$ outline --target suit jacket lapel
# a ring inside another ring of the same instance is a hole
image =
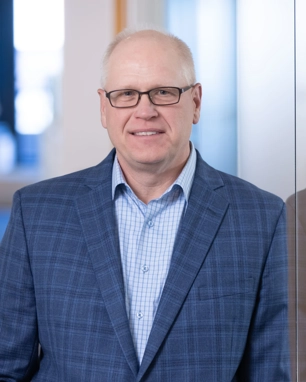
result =
[[[76,201],[84,236],[100,290],[108,313],[122,350],[131,369],[136,377],[138,367],[138,363],[129,327],[125,304],[123,278],[122,273],[119,242],[115,218],[113,203],[111,196],[111,175],[114,152],[112,152],[103,163],[93,168],[84,186],[82,194]]]
[[[228,202],[217,194],[214,190],[223,186],[223,182],[218,172],[208,166],[198,157],[195,177],[186,213],[183,217],[177,236],[177,238],[174,248],[170,269],[157,312],[137,379],[139,381],[145,373],[157,352],[175,319],[202,265],[222,221],[228,207]]]

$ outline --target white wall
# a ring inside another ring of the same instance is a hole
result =
[[[238,94],[238,175],[262,188],[279,195],[284,199],[294,192],[294,0],[238,0],[237,4]]]
[[[165,0],[127,0],[127,26],[130,27],[136,26],[144,23],[152,24],[164,27],[164,23],[165,17],[164,13],[165,11]]]
[[[306,0],[297,0],[296,3],[296,75],[297,82],[296,87],[296,135],[297,140],[296,144],[297,154],[297,166],[296,170],[297,178],[297,189],[298,191],[306,188],[306,17]]]
[[[99,102],[97,91],[99,86],[101,58],[106,47],[113,37],[114,27],[113,21],[114,17],[113,0],[65,0],[65,34],[63,86],[61,136],[60,153],[55,152],[52,157],[60,155],[59,168],[55,168],[53,172],[66,173],[97,164],[105,157],[112,147],[105,129],[100,125]]]

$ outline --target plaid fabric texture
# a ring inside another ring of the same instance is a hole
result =
[[[126,310],[124,285],[114,201],[112,197],[112,168],[115,154],[113,150],[108,157],[96,167],[26,187],[15,194],[11,218],[0,246],[0,380],[8,382],[17,381],[70,382],[86,381],[139,382],[235,382],[290,381],[287,323],[287,263],[284,203],[280,199],[241,180],[214,170],[198,156],[195,174],[186,211],[178,229],[168,273],[141,363],[137,359]],[[38,343],[41,343],[42,357],[38,358]]]

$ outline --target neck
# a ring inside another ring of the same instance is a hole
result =
[[[142,167],[142,166],[136,169],[127,168],[124,163],[118,159],[121,168],[128,184],[139,199],[147,205],[151,200],[159,198],[174,182],[178,177],[186,163],[188,159],[188,157],[176,166],[171,168],[164,171],[156,166],[152,165]]]

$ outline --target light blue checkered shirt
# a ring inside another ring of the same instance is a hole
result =
[[[168,272],[170,264],[174,243],[181,217],[186,209],[196,167],[196,151],[191,143],[191,153],[187,162],[177,180],[157,199],[150,201],[147,205],[138,199],[126,182],[116,156],[114,161],[112,177],[112,190],[115,203],[116,215],[119,234],[120,248],[125,290],[125,298],[127,314],[129,319],[130,328],[139,362],[141,362],[159,303]]]

